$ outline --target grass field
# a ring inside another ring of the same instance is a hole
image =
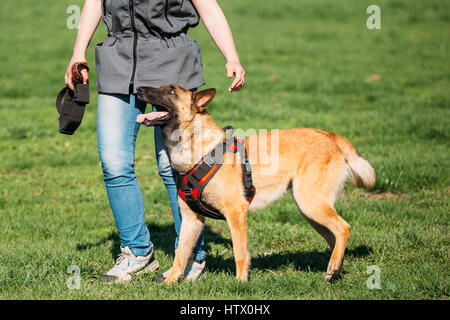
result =
[[[249,216],[249,234],[252,263],[249,283],[236,283],[230,235],[225,222],[208,220],[205,234],[208,272],[199,282],[165,286],[152,283],[154,273],[137,276],[128,284],[106,285],[97,278],[113,265],[119,242],[103,183],[96,142],[96,92],[92,85],[91,100],[81,126],[73,137],[57,133],[58,116],[54,105],[71,53],[77,31],[66,29],[67,5],[83,5],[81,0],[0,1],[0,16],[0,290],[0,299],[448,299],[450,294],[449,235],[450,54],[450,1],[394,0],[390,1],[346,0],[220,1],[233,30],[241,61],[248,73],[247,84],[240,93],[227,93],[230,80],[226,78],[223,59],[202,25],[190,32],[201,45],[207,86],[217,88],[218,93],[209,110],[220,125],[246,129],[280,129],[296,127],[313,127],[337,133],[351,140],[377,171],[378,181],[374,192],[366,193],[348,183],[335,208],[352,227],[345,257],[344,276],[331,285],[323,277],[330,254],[325,242],[300,215],[290,195]],[[146,218],[162,271],[169,267],[173,259],[174,230],[167,195],[156,169],[152,129],[142,128],[138,139],[136,159],[136,171],[144,195]],[[381,30],[368,30],[366,7],[376,2],[381,8]],[[77,265],[81,273],[81,289],[68,289],[66,282],[70,276],[66,268]],[[381,289],[369,289],[366,285],[368,266],[379,267]],[[88,53],[88,60],[92,67],[91,83],[95,82],[93,44],[101,41],[106,32],[100,25]],[[372,75],[380,75],[379,81],[365,81]]]

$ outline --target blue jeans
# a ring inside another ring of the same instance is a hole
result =
[[[121,242],[122,247],[128,246],[134,255],[145,255],[152,250],[153,245],[150,239],[150,234],[145,222],[143,198],[134,170],[135,150],[135,144],[140,125],[136,120],[137,115],[145,112],[146,104],[138,99],[134,95],[104,94],[99,93],[98,98],[97,127],[98,147],[107,194]],[[168,191],[176,231],[175,248],[177,249],[181,224],[181,217],[177,199],[176,177],[177,173],[170,165],[168,152],[163,139],[160,127],[155,127],[155,147],[158,171]],[[203,249],[203,232],[194,249],[193,258],[197,260],[203,260],[207,254]]]

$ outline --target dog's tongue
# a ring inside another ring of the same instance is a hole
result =
[[[136,122],[141,123],[145,121],[146,120],[152,121],[158,118],[159,118],[163,117],[167,115],[167,112],[161,111],[163,112],[153,112],[145,114],[141,114],[137,116]]]

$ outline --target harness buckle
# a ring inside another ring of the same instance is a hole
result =
[[[246,169],[247,172],[251,172],[252,171],[249,161],[245,161],[245,165]]]
[[[216,163],[216,161],[208,154],[203,160],[208,166],[212,168]]]

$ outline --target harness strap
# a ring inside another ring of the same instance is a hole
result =
[[[238,146],[238,150],[240,150],[241,154],[241,159],[244,159],[244,163],[242,164],[244,188],[246,193],[246,197],[249,203],[250,203],[254,196],[256,192],[255,188],[253,184],[252,175],[252,170],[250,164],[245,146],[245,145],[242,141],[241,145],[243,146],[240,149]]]
[[[225,219],[224,215],[216,208],[214,208],[201,200],[202,191],[217,172],[223,164],[223,156],[225,152],[229,151],[234,153],[239,152],[242,164],[243,176],[243,181],[246,199],[250,202],[253,198],[256,191],[252,181],[251,169],[246,150],[244,141],[233,137],[233,128],[229,126],[224,128],[227,134],[224,144],[219,144],[212,152],[207,155],[186,174],[178,176],[177,181],[178,192],[180,196],[188,205],[193,211],[213,219]]]
[[[217,210],[206,203],[201,201],[201,194],[204,188],[209,181],[219,169],[221,165],[215,164],[208,172],[204,177],[208,177],[202,181],[194,178],[194,174],[179,175],[177,179],[178,192],[181,197],[188,205],[193,211],[214,219],[225,219],[225,217]],[[199,168],[196,170],[205,170],[205,168],[201,169]],[[204,162],[200,166],[206,165]]]
[[[245,143],[243,140],[233,137],[233,128],[230,126],[228,126],[223,129],[230,133],[228,133],[226,138],[227,142],[228,150],[232,152],[239,152],[242,164],[243,176],[243,180],[245,195],[249,203],[253,198],[256,191],[252,179],[252,172],[246,148],[245,147]]]

